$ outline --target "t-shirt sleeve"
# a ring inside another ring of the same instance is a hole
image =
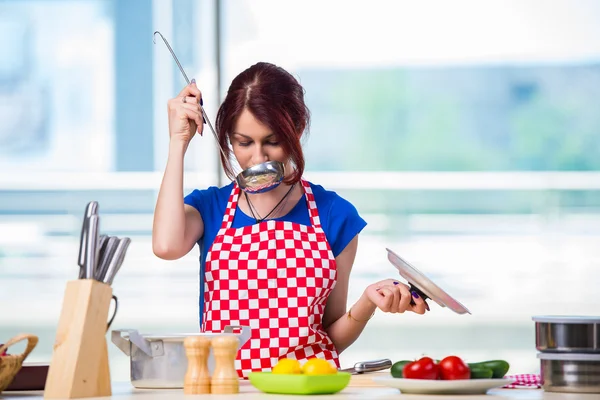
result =
[[[210,187],[203,190],[196,189],[184,197],[184,203],[193,207],[199,212],[204,222],[205,228],[211,225],[213,221],[210,219],[220,215],[219,210],[220,206],[219,201],[219,189],[216,187]]]
[[[355,207],[348,201],[343,198],[336,195],[332,201],[327,224],[329,233],[328,238],[334,257],[336,257],[343,251],[353,238],[363,230],[367,224],[365,220],[359,215]]]
[[[205,190],[200,190],[196,189],[184,197],[184,203],[193,207],[202,215],[204,215],[204,207],[207,203],[209,189]]]

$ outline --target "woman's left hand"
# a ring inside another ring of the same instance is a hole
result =
[[[415,292],[411,293],[409,287],[402,283],[392,279],[387,279],[368,286],[365,291],[363,296],[367,297],[369,301],[382,311],[392,313],[402,313],[406,311],[411,311],[420,314],[424,314],[429,308],[425,301]],[[414,300],[414,306],[411,302],[411,299]]]

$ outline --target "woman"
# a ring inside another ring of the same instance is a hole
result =
[[[335,193],[302,179],[305,164],[300,141],[309,124],[309,112],[304,102],[304,90],[293,76],[281,68],[267,63],[258,63],[240,74],[233,81],[217,114],[216,127],[220,143],[228,157],[232,154],[243,169],[271,160],[284,162],[286,174],[282,184],[270,191],[257,194],[246,194],[233,182],[225,187],[196,190],[182,198],[184,154],[192,137],[203,132],[203,122],[200,108],[202,96],[194,81],[168,102],[170,139],[169,155],[155,210],[153,233],[153,250],[158,257],[169,260],[177,259],[187,254],[197,242],[200,249],[200,323],[202,332],[222,332],[226,325],[252,327],[252,337],[237,353],[236,367],[241,378],[250,372],[270,370],[279,359],[287,357],[302,361],[314,357],[323,358],[339,368],[338,355],[356,340],[377,308],[385,312],[400,313],[409,310],[423,315],[428,305],[415,293],[410,293],[407,286],[391,279],[384,280],[368,286],[358,301],[347,311],[348,283],[358,244],[358,235],[366,224],[352,205]],[[228,176],[234,181],[234,174],[229,159],[221,157],[222,164]]]

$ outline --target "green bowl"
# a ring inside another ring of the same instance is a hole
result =
[[[266,393],[287,394],[301,394],[305,395],[316,394],[331,394],[339,392],[347,386],[351,377],[351,373],[339,372],[337,374],[317,375],[291,374],[273,374],[270,372],[254,372],[249,374],[249,379],[252,385],[258,389]]]

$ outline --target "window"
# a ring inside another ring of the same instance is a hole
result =
[[[10,304],[0,326],[0,342],[26,329],[42,338],[30,361],[49,361],[66,280],[75,279],[81,219],[87,201],[100,202],[101,232],[133,238],[130,250],[113,286],[121,303],[113,328],[135,328],[143,332],[182,332],[197,329],[198,249],[174,263],[157,260],[151,249],[152,214],[168,151],[167,103],[186,83],[162,40],[151,43],[156,29],[166,37],[190,79],[196,78],[203,93],[205,109],[212,122],[232,77],[259,60],[281,65],[300,78],[313,119],[306,148],[307,178],[347,197],[369,223],[362,236],[351,280],[349,306],[369,283],[398,276],[385,257],[385,246],[399,253],[472,310],[473,316],[458,316],[435,305],[426,317],[377,313],[359,340],[341,356],[343,364],[386,356],[396,361],[427,353],[435,357],[458,353],[472,360],[502,357],[510,360],[515,372],[534,372],[538,367],[533,340],[532,314],[593,314],[600,308],[600,297],[591,285],[600,279],[597,266],[600,205],[598,152],[600,123],[596,105],[600,92],[600,4],[593,2],[495,1],[416,2],[377,0],[359,7],[340,1],[224,0],[220,2],[185,0],[6,1],[0,3],[0,282],[0,304]],[[211,133],[194,139],[186,157],[185,191],[224,183]],[[128,378],[129,359],[109,344],[113,379]]]

